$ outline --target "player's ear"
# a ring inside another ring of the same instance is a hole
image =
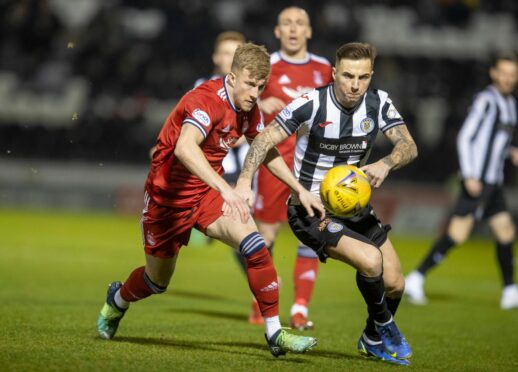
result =
[[[277,26],[275,26],[274,30],[274,34],[276,38],[276,39],[280,39],[280,32],[278,24]]]
[[[336,76],[335,78],[336,74],[336,67],[333,66],[332,69],[332,76],[334,81],[336,81]]]
[[[231,86],[233,89],[235,86],[236,76],[234,72],[232,72],[232,71],[228,73],[228,77],[227,81],[230,87]]]
[[[310,26],[308,27],[308,31],[306,37],[309,41],[312,37],[312,27]]]

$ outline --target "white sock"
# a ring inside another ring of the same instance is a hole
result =
[[[281,326],[279,316],[275,316],[273,317],[265,317],[264,319],[267,338],[270,339],[277,331],[281,329]]]
[[[114,298],[115,303],[119,308],[124,309],[130,308],[129,307],[130,303],[126,301],[121,297],[120,293],[120,289],[115,293]]]
[[[391,316],[389,320],[386,322],[382,323],[375,321],[375,324],[379,326],[384,326],[392,322],[393,321],[393,317]]]
[[[306,306],[295,303],[295,304],[292,305],[290,313],[291,316],[295,315],[297,313],[301,313],[306,319],[308,316],[308,309]]]

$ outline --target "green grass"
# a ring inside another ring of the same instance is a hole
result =
[[[123,321],[115,339],[109,342],[96,338],[95,321],[105,296],[106,285],[113,280],[125,280],[130,271],[143,263],[138,216],[119,216],[108,214],[77,214],[58,212],[0,210],[0,367],[4,371],[60,370],[149,370],[237,370],[260,371],[352,370],[371,371],[400,368],[364,359],[357,354],[356,343],[363,326],[366,310],[355,284],[354,270],[335,261],[322,265],[311,309],[311,317],[317,328],[310,333],[319,338],[319,346],[307,354],[275,359],[267,351],[263,337],[263,328],[247,324],[246,320],[251,297],[247,285],[228,248],[218,242],[206,247],[193,245],[182,250],[175,275],[167,293],[133,305]],[[483,240],[473,240],[451,254],[444,264],[430,274],[426,289],[431,303],[424,307],[415,307],[403,302],[395,318],[414,349],[411,370],[486,371],[518,370],[518,312],[499,310],[500,284],[492,242]],[[286,228],[276,245],[275,262],[283,281],[281,292],[281,318],[286,325],[292,294],[292,270],[295,241]],[[400,254],[405,272],[413,267],[428,248],[430,239],[393,236],[393,240]]]

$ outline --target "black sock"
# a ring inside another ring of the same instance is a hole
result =
[[[441,262],[449,250],[454,247],[455,243],[448,234],[444,234],[442,237],[437,240],[430,251],[417,270],[422,274],[425,275],[428,270],[429,270]]]
[[[366,277],[357,272],[356,277],[357,285],[368,307],[368,313],[374,320],[380,323],[384,323],[390,320],[391,314],[388,309],[386,300],[384,294],[384,286],[382,276],[374,277]]]
[[[369,315],[366,321],[366,325],[364,331],[368,338],[373,341],[379,341],[380,339],[379,335],[375,327],[374,319]],[[401,301],[401,297],[395,298],[391,298],[387,297],[386,300],[388,309],[392,314],[394,316]]]
[[[401,297],[393,298],[388,297],[386,298],[387,306],[392,315],[394,317],[399,306],[401,299]]]
[[[496,246],[496,250],[498,261],[500,268],[504,287],[505,286],[512,285],[514,282],[513,278],[514,276],[514,266],[513,247],[513,243],[507,243],[505,244],[497,242]]]

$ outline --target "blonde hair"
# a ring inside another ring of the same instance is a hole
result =
[[[235,52],[232,64],[231,71],[235,73],[238,70],[248,69],[251,78],[259,80],[266,79],[269,77],[270,71],[270,57],[267,50],[264,46],[255,44],[248,42],[238,47]]]
[[[243,44],[247,41],[245,37],[242,33],[234,31],[224,31],[226,32],[221,32],[216,38],[214,44],[214,51],[215,49],[216,51],[220,44],[226,41],[234,41],[238,43]]]

